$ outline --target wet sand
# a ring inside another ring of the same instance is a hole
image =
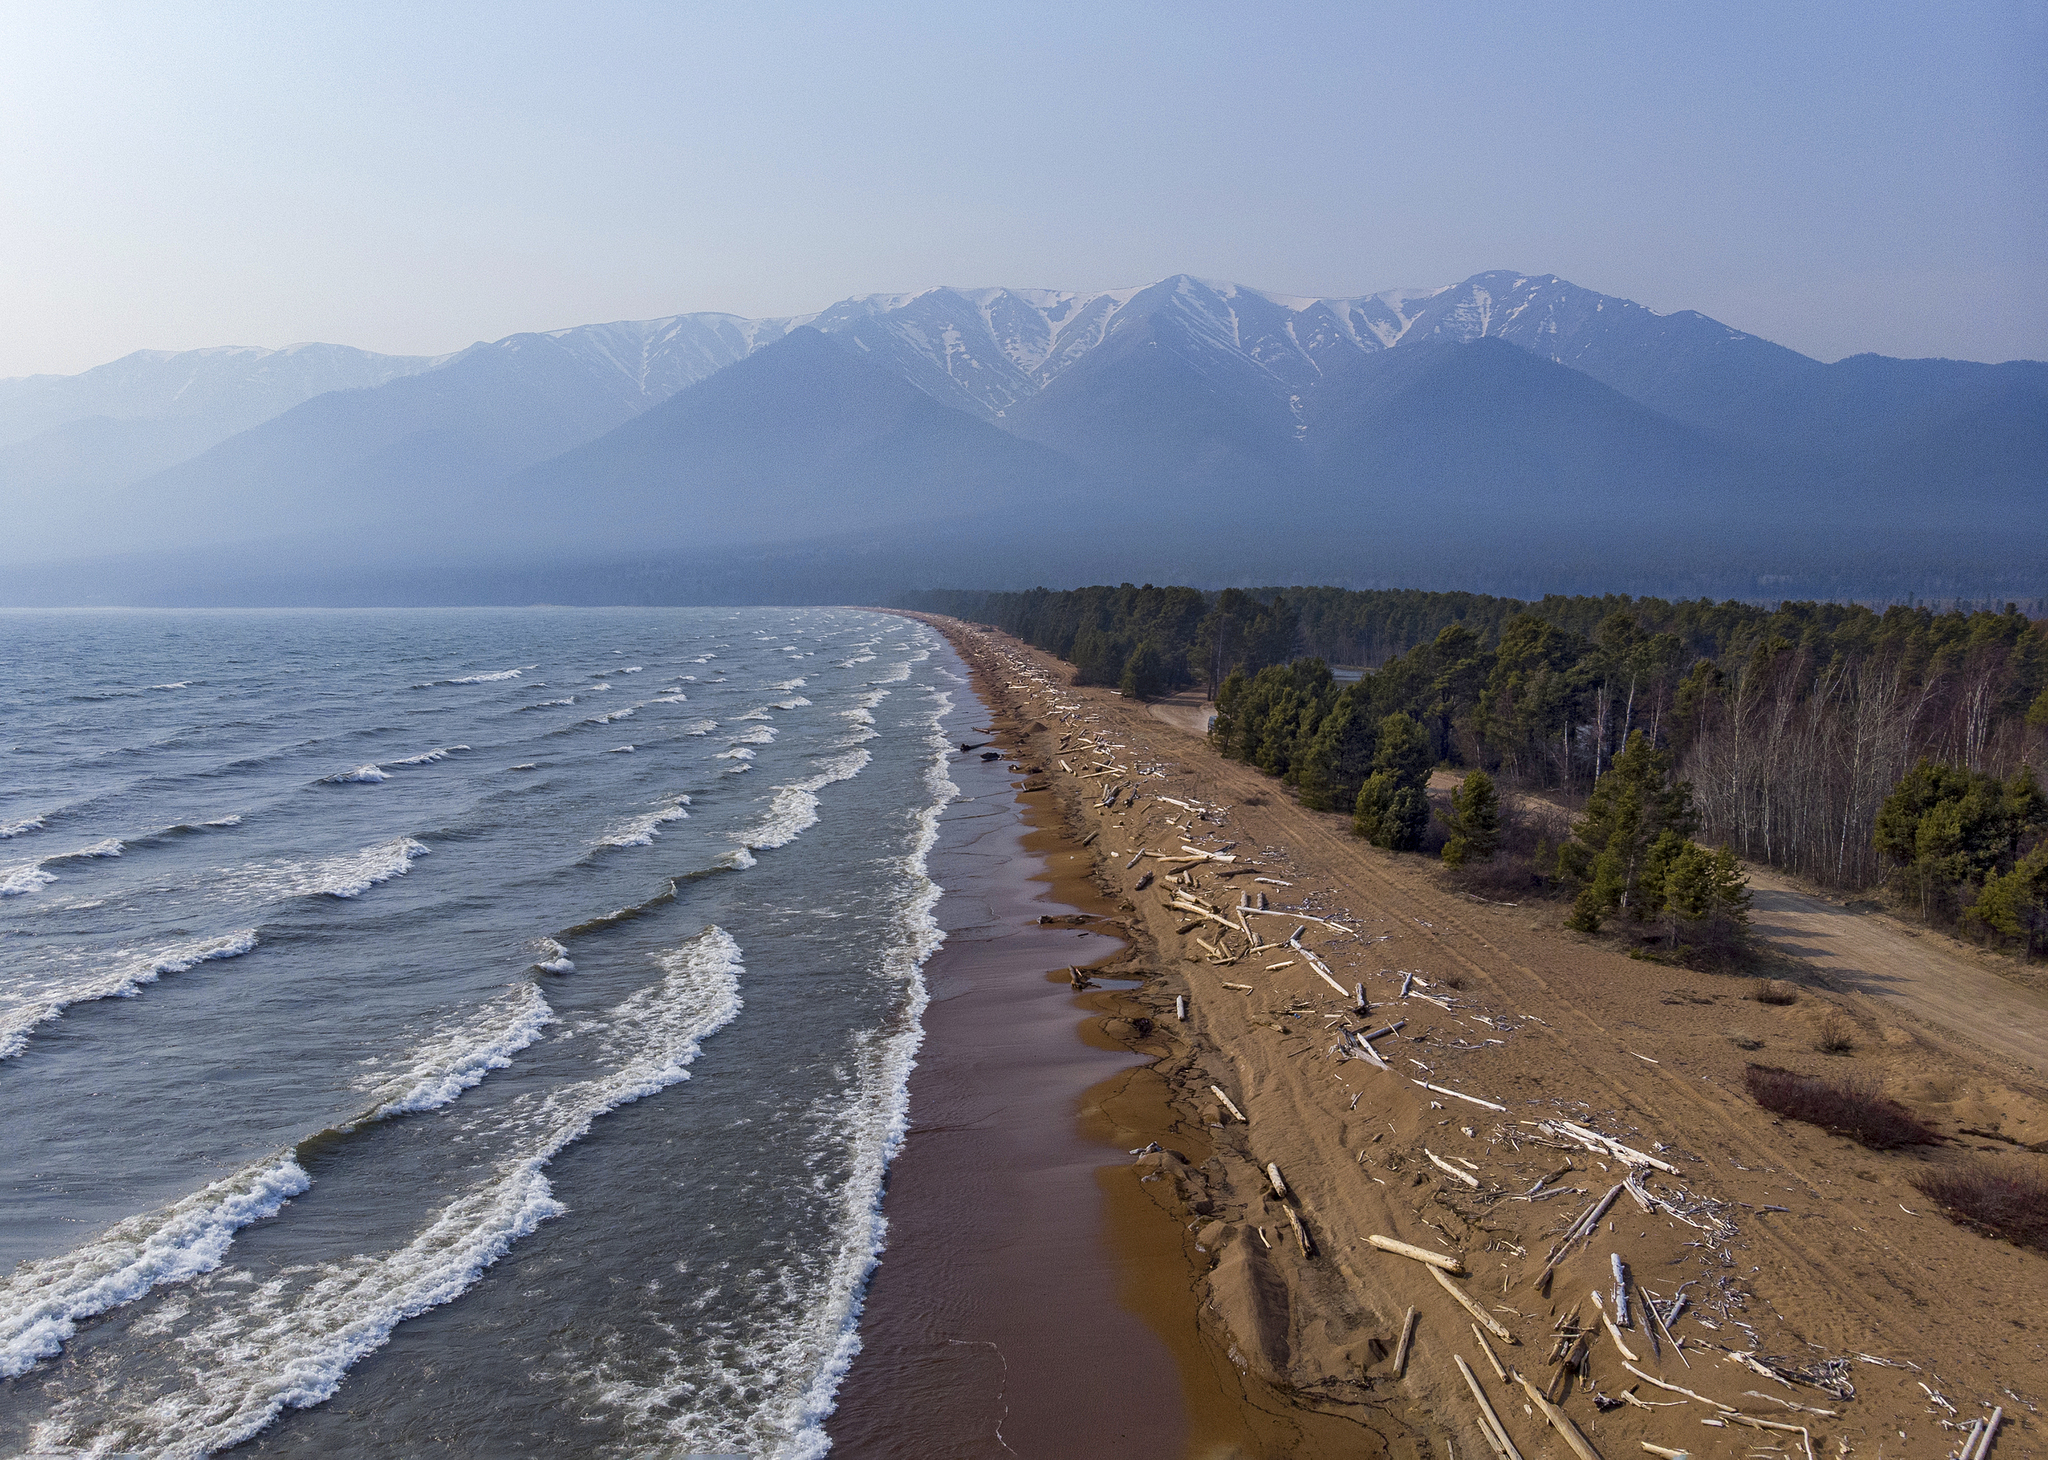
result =
[[[1191,1310],[1176,1229],[1153,1208],[1151,1242],[1114,1242],[1101,1169],[1130,1163],[1092,1091],[1144,1062],[1142,1057],[1081,1033],[1105,995],[1074,993],[1065,969],[1114,957],[1125,945],[1073,915],[1108,912],[1089,878],[1093,859],[1062,831],[1028,825],[1038,796],[1018,796],[1022,778],[973,754],[958,757],[951,772],[963,795],[948,811],[931,864],[946,891],[937,911],[948,939],[925,969],[931,993],[923,1048],[910,1083],[912,1131],[891,1169],[884,1207],[888,1240],[861,1319],[862,1351],[853,1362],[828,1427],[837,1454],[860,1457],[1111,1456],[1137,1460],[1186,1454],[1189,1434],[1175,1354],[1119,1296],[1173,1274]]]

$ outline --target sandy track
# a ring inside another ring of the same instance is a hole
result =
[[[1753,925],[1759,935],[1861,994],[1933,1026],[1937,1032],[1960,1037],[2038,1077],[2048,1076],[2048,998],[2017,986],[1950,949],[1939,935],[1911,930],[1887,916],[1853,911],[1801,890],[1770,870],[1748,867],[1753,897]]]

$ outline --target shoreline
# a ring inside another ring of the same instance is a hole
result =
[[[1127,1157],[1106,1123],[1081,1118],[1088,1092],[1115,1082],[1138,1062],[1118,1044],[1081,1037],[1107,994],[1074,991],[1064,970],[1077,963],[1108,977],[1128,959],[1121,921],[1090,881],[1092,860],[1040,812],[1041,796],[1020,794],[1008,755],[990,764],[956,753],[947,770],[961,791],[942,815],[930,873],[945,889],[936,912],[947,935],[924,969],[928,993],[923,1044],[909,1082],[910,1130],[888,1173],[882,1210],[888,1233],[859,1318],[860,1342],[824,1427],[838,1454],[899,1457],[1049,1454],[1122,1460],[1177,1460],[1185,1451],[1180,1381],[1169,1349],[1117,1300],[1123,1283],[1096,1172]],[[1020,733],[991,707],[980,675],[967,662],[973,697],[958,727],[991,726],[990,747],[1016,747]],[[1117,1354],[1115,1386],[1098,1384],[1105,1347]]]
[[[2048,1310],[2048,1263],[1943,1221],[1909,1184],[1935,1151],[1870,1152],[1814,1127],[1777,1122],[1742,1093],[1753,1024],[1774,1061],[1812,1066],[1812,1026],[1839,1015],[1858,1031],[1854,1070],[1950,1126],[2048,1127],[2048,1094],[2023,1073],[1953,1058],[1921,1031],[1816,980],[1783,1012],[1745,1002],[1747,980],[1641,963],[1563,929],[1557,909],[1461,901],[1420,859],[1379,853],[1349,835],[1348,818],[1300,809],[1280,784],[1106,691],[1069,687],[1070,667],[995,631],[912,613],[943,633],[989,687],[983,701],[1025,728],[1035,795],[1094,859],[1093,880],[1124,916],[1147,982],[1114,997],[1120,1023],[1097,1019],[1090,1038],[1150,1059],[1090,1091],[1091,1115],[1126,1133],[1166,1125],[1159,1152],[1099,1172],[1129,1283],[1123,1294],[1174,1347],[1192,1398],[1204,1388],[1189,1354],[1221,1359],[1213,1389],[1257,1435],[1236,1454],[1437,1456],[1439,1440],[1478,1455],[1490,1449],[1456,1356],[1468,1359],[1516,1446],[1545,1453],[1567,1442],[1492,1364],[1452,1297],[1469,1298],[1511,1337],[1491,1340],[1499,1358],[1553,1396],[1580,1439],[1610,1458],[1649,1442],[1702,1454],[1738,1453],[1756,1429],[1700,1430],[1717,1414],[1806,1419],[1814,1446],[1856,1455],[1903,1433],[1914,1450],[1954,1446],[1913,1377],[1937,1367],[1966,1420],[2000,1395],[2048,1387],[2048,1360],[2029,1334],[1997,1335],[2004,1319]],[[1610,1248],[1630,1265],[1639,1298],[1688,1299],[1673,1336],[1603,1335],[1586,1293],[1603,1286]],[[1643,1195],[1606,1211],[1598,1238],[1545,1261],[1557,1238],[1632,1168]],[[1367,1246],[1369,1232],[1453,1256],[1464,1271],[1447,1294],[1416,1263]],[[1561,1118],[1656,1157],[1646,1166],[1570,1137]],[[1145,1206],[1179,1230],[1179,1268],[1146,1239]],[[1549,1361],[1558,1324],[1585,1333],[1572,1369]],[[1353,1053],[1357,1037],[1398,1020],[1378,1062]],[[1397,1339],[1409,1309],[1421,1317],[1405,1369],[1395,1370]],[[2004,1399],[2012,1442],[2041,1423]],[[1276,904],[1255,922],[1235,909],[1253,891]],[[1172,1292],[1195,1315],[1194,1335],[1174,1331]],[[1654,1381],[1700,1391],[1714,1408],[1653,1388]],[[1251,1124],[1227,1116],[1209,1086],[1225,1089]],[[1284,1198],[1265,1175],[1268,1161],[1287,1175]],[[1619,1404],[1628,1390],[1674,1408]],[[1354,1011],[1353,985],[1366,988],[1370,1015]]]

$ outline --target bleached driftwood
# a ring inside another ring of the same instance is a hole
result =
[[[1289,1205],[1283,1209],[1295,1233],[1304,1257],[1313,1258],[1316,1254],[1316,1249],[1308,1231],[1299,1214],[1293,1206]]]
[[[1525,1377],[1518,1373],[1514,1376],[1534,1404],[1560,1436],[1581,1460],[1600,1460],[1599,1456],[1568,1416],[1547,1398]]]
[[[1638,1368],[1632,1363],[1625,1363],[1624,1367],[1641,1379],[1661,1389],[1682,1395],[1686,1398],[1697,1401],[1724,1413],[1735,1413],[1734,1407],[1708,1398],[1688,1389],[1667,1382],[1650,1375]]]
[[[1414,1079],[1414,1083],[1430,1091],[1458,1098],[1497,1112],[1504,1112],[1508,1109],[1503,1105],[1475,1096],[1432,1084],[1420,1079]]]
[[[1629,1349],[1616,1325],[1603,1308],[1599,1308],[1600,1316],[1617,1349],[1626,1361],[1637,1361],[1639,1356]],[[1597,1306],[1600,1301],[1600,1295],[1596,1292],[1592,1295]]]
[[[1508,1372],[1488,1342],[1483,1331],[1475,1324],[1471,1325],[1476,1340],[1498,1378],[1505,1382],[1508,1378]]]
[[[1283,1202],[1287,1200],[1290,1194],[1286,1183],[1276,1163],[1268,1162],[1266,1168],[1272,1187],[1275,1193]]]
[[[1185,1022],[1187,1017],[1187,1005],[1186,996],[1176,996],[1176,1013],[1178,1021]]]
[[[1440,1286],[1489,1332],[1508,1344],[1515,1345],[1519,1342],[1513,1334],[1482,1308],[1467,1294],[1450,1281],[1441,1269],[1433,1266],[1428,1270]]]
[[[1454,1255],[1436,1252],[1378,1234],[1369,1234],[1367,1240],[1369,1244],[1380,1250],[1410,1258],[1453,1274],[1463,1275],[1465,1270],[1461,1259]]]
[[[1623,1189],[1622,1184],[1617,1184],[1577,1219],[1553,1248],[1544,1268],[1535,1281],[1539,1288],[1548,1275],[1569,1253],[1578,1240],[1591,1232]]]
[[[1393,1374],[1397,1380],[1403,1377],[1417,1323],[1417,1309],[1411,1305],[1406,1312],[1395,1358]]]
[[[1449,1164],[1426,1147],[1422,1148],[1426,1157],[1441,1170],[1477,1190],[1479,1183],[1476,1177]]]
[[[1228,1112],[1242,1123],[1248,1124],[1248,1119],[1235,1103],[1231,1099],[1219,1086],[1212,1084],[1210,1088]]]
[[[1640,1442],[1642,1450],[1650,1454],[1661,1457],[1665,1460],[1690,1460],[1690,1452],[1683,1450],[1659,1446],[1647,1441]]]
[[[1628,1273],[1625,1265],[1617,1253],[1610,1253],[1614,1285],[1615,1323],[1621,1327],[1631,1327],[1631,1320],[1628,1293]]]
[[[1508,1437],[1505,1428],[1463,1356],[1454,1354],[1454,1361],[1465,1379],[1481,1414],[1481,1428],[1498,1454],[1505,1460],[1521,1460],[1519,1452]]]

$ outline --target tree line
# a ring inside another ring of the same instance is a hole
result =
[[[2048,755],[2048,633],[2009,604],[2004,612],[1792,602],[1770,607],[1726,601],[1554,596],[1531,602],[1469,594],[1331,589],[1200,590],[1125,585],[1059,592],[923,594],[915,606],[992,624],[1075,664],[1076,678],[1145,697],[1199,685],[1215,697],[1217,748],[1287,781],[1309,806],[1355,812],[1367,782],[1384,770],[1369,821],[1400,826],[1428,816],[1397,794],[1398,768],[1412,762],[1479,770],[1515,788],[1582,797],[1598,788],[1637,735],[1685,786],[1699,841],[1840,888],[1867,888],[1885,881],[1931,921],[2040,947],[2048,931],[2031,932],[2034,906],[2048,908],[2048,858],[2029,812],[2007,816],[2009,835],[1984,832],[1988,806]],[[1913,832],[1880,831],[1880,817],[1913,776],[1946,777],[1939,792],[1914,792]],[[1409,726],[1382,757],[1390,716]],[[1330,664],[1367,667],[1352,683],[1340,682]],[[1997,854],[1937,849],[1990,844]]]

